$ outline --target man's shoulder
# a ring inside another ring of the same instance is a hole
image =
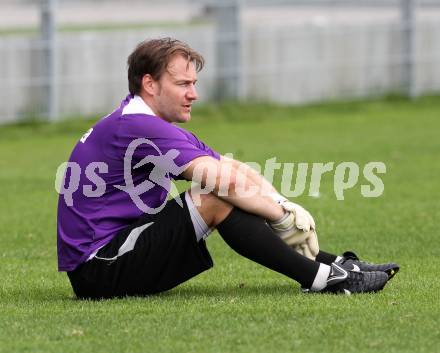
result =
[[[127,138],[131,139],[141,137],[153,139],[182,140],[187,140],[191,141],[194,137],[190,132],[167,121],[155,115],[149,106],[138,96],[129,95],[121,104],[117,109],[100,120],[96,125],[100,130],[104,130],[111,134],[116,138]]]
[[[127,115],[121,115],[118,121],[119,133],[134,137],[136,136],[140,137],[170,139],[187,139],[186,135],[182,131],[172,124],[154,115],[138,114],[131,114]]]

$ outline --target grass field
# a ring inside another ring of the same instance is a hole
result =
[[[412,102],[396,98],[370,102],[336,103],[294,108],[268,105],[239,105],[205,106],[197,109],[188,128],[221,153],[232,152],[238,160],[263,162],[274,156],[280,162],[331,162],[353,161],[362,166],[369,161],[383,161],[388,171],[382,177],[386,192],[379,198],[361,197],[362,174],[357,186],[345,192],[345,201],[337,201],[333,189],[333,172],[323,176],[319,197],[300,196],[296,201],[309,209],[317,222],[321,248],[338,253],[351,248],[370,261],[392,260],[401,264],[401,271],[381,293],[354,296],[304,295],[296,283],[240,257],[227,247],[215,232],[207,241],[215,263],[213,269],[166,293],[144,298],[131,298],[96,302],[75,300],[65,275],[56,271],[56,194],[53,186],[57,166],[68,158],[72,146],[89,127],[92,121],[74,121],[55,124],[25,124],[0,128],[0,352],[280,352],[440,352],[440,340],[440,270],[439,230],[440,208],[438,200],[440,189],[440,97],[425,97]]]

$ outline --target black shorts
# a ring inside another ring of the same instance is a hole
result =
[[[90,298],[95,299],[128,296],[143,296],[168,290],[212,267],[213,263],[204,240],[197,241],[195,231],[185,199],[184,194],[179,196],[183,203],[183,208],[174,200],[169,201],[160,213],[153,215],[144,215],[138,221],[118,233],[109,243],[99,250],[94,258],[82,264],[76,270],[67,273],[77,298]]]

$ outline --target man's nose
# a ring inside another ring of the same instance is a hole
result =
[[[197,100],[198,98],[197,90],[196,89],[194,84],[190,84],[188,88],[187,94],[187,98],[191,100]]]

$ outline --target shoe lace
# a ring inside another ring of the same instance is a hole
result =
[[[359,260],[360,259],[356,256],[348,256],[343,258],[342,263],[343,264],[348,261],[350,261],[361,264],[371,266],[369,265],[373,265],[372,264],[368,262]]]

